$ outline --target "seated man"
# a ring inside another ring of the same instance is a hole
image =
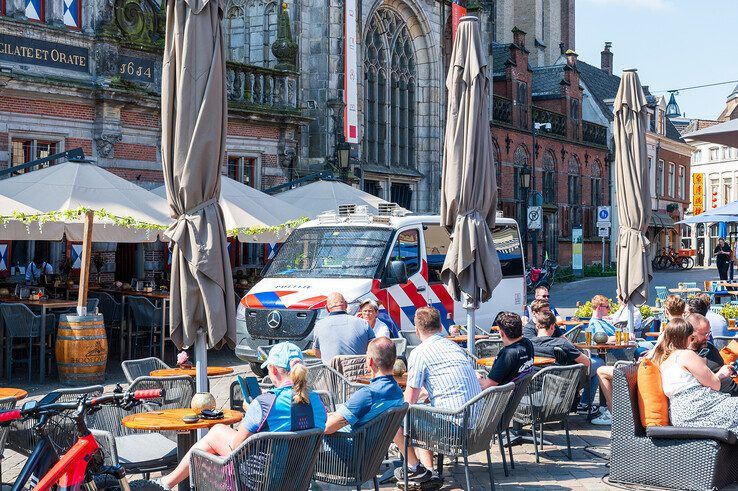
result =
[[[523,336],[529,339],[531,339],[537,336],[538,329],[537,324],[539,324],[541,315],[546,312],[551,312],[551,308],[548,300],[538,299],[532,302],[530,308],[532,315],[523,328]],[[553,336],[558,337],[564,334],[563,330],[556,326]]]
[[[711,300],[708,294],[704,293],[700,293],[695,297],[702,300],[705,304],[707,309],[705,314],[701,314],[706,317],[710,324],[711,333],[712,337],[722,336],[733,337],[735,332],[728,330],[728,324],[725,318],[720,314],[715,312],[710,309],[711,304]]]
[[[542,323],[539,328],[537,337],[531,340],[534,348],[534,352],[536,356],[556,358],[554,348],[561,348],[565,353],[570,364],[580,363],[586,367],[590,367],[590,383],[585,386],[582,396],[583,402],[579,405],[578,410],[586,410],[587,406],[591,406],[591,402],[598,385],[597,368],[603,364],[602,360],[596,357],[589,358],[564,337],[554,337],[553,333],[556,320],[553,314],[549,312],[545,314],[542,319]]]
[[[339,406],[335,412],[328,414],[325,433],[331,434],[337,431],[351,431],[351,429],[359,428],[383,412],[404,403],[403,392],[393,377],[393,368],[396,358],[396,346],[388,337],[379,337],[369,343],[366,356],[366,367],[372,377],[369,385],[360,389],[352,395],[346,403]]]
[[[549,290],[546,286],[540,285],[534,289],[534,300],[544,300],[550,304],[550,294]],[[530,306],[526,306],[523,317],[523,322],[525,323],[532,318],[532,310]],[[555,308],[551,304],[550,309],[558,319],[559,314]]]
[[[482,389],[494,386],[503,385],[515,380],[532,369],[534,358],[534,350],[532,342],[522,335],[522,323],[519,315],[509,312],[502,312],[498,317],[497,323],[503,346],[496,357],[494,363],[486,377],[477,372]]]
[[[627,305],[618,298],[619,309],[615,313],[611,315],[609,320],[613,325],[618,324],[627,325],[628,319],[628,310]],[[643,319],[639,308],[633,308],[633,324],[634,322],[633,330],[637,337],[642,337]]]
[[[615,336],[615,326],[606,319],[610,311],[609,299],[602,295],[595,295],[591,301],[592,307],[592,317],[586,330],[590,332],[594,335],[597,332],[603,332],[610,336]]]
[[[415,331],[422,343],[409,354],[407,384],[404,400],[410,404],[418,403],[423,388],[427,391],[431,406],[451,410],[457,410],[467,402],[480,393],[481,389],[472,365],[464,350],[455,343],[444,337],[439,311],[432,307],[422,307],[417,309],[414,317]],[[419,483],[431,481],[442,482],[440,477],[434,470],[432,452],[422,449],[409,447],[407,456],[408,476],[413,482]],[[395,437],[394,441],[402,453],[404,447],[404,436],[401,428]],[[403,468],[399,468],[394,472],[398,482],[404,481]]]
[[[213,427],[206,436],[195,444],[192,449],[199,449],[211,454],[224,457],[229,455],[251,435],[262,431],[279,432],[296,431],[314,428],[324,429],[326,421],[325,408],[318,395],[307,387],[307,368],[302,362],[302,352],[295,344],[283,342],[272,347],[262,367],[267,369],[275,388],[258,396],[249,404],[239,430],[220,424]],[[191,449],[189,450],[174,471],[158,480],[158,484],[166,490],[172,489],[189,475]]]
[[[338,355],[365,355],[369,341],[375,338],[374,332],[366,320],[347,313],[347,303],[342,294],[334,292],[328,295],[326,302],[326,308],[328,315],[315,323],[313,333],[316,356],[320,358],[325,365],[330,365],[332,358]]]

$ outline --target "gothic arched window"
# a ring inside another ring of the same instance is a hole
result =
[[[556,202],[556,190],[555,167],[555,158],[551,151],[546,151],[543,156],[542,163],[542,191],[544,202],[552,204]]]
[[[365,36],[364,70],[365,88],[364,129],[363,146],[367,162],[386,166],[397,165],[414,168],[415,162],[416,90],[416,68],[414,48],[405,23],[394,11],[384,8],[377,11],[372,18]]]
[[[275,61],[275,58],[271,51],[271,45],[276,40],[277,28],[278,5],[275,1],[263,0],[230,0],[226,8],[225,42],[227,49],[227,57],[229,61],[266,66]]]
[[[595,160],[592,166],[591,185],[591,205],[596,207],[602,205],[602,169],[599,160]]]
[[[567,178],[569,215],[569,220],[567,230],[571,227],[582,226],[581,190],[580,165],[576,156],[572,156],[568,163],[568,174]]]

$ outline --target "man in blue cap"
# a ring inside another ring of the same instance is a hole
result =
[[[326,411],[318,395],[307,388],[307,368],[302,362],[302,352],[295,344],[287,342],[275,344],[261,368],[266,368],[275,387],[257,397],[249,404],[241,425],[238,430],[225,425],[215,425],[206,436],[192,447],[219,456],[228,456],[251,435],[262,431],[279,432],[297,431],[315,428],[325,429]],[[161,478],[158,482],[165,490],[172,489],[189,475],[191,448],[173,472]]]

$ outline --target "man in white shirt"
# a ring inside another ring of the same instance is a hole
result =
[[[53,274],[53,268],[48,262],[44,261],[39,257],[37,255],[31,263],[27,266],[25,276],[26,283],[34,285],[38,284],[38,283],[42,274]]]
[[[711,334],[713,338],[717,336],[725,336],[732,337],[735,333],[728,330],[728,324],[725,318],[721,315],[711,310],[710,307],[711,303],[709,295],[705,293],[701,293],[696,296],[706,304],[707,309],[705,314],[703,314],[707,319],[710,325]]]

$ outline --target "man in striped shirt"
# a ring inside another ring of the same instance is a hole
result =
[[[411,404],[418,403],[423,391],[427,392],[431,406],[455,411],[481,392],[481,388],[470,360],[462,348],[452,341],[444,337],[439,311],[432,307],[422,307],[416,310],[414,320],[416,333],[423,342],[410,353],[408,361],[408,371],[405,401]],[[407,456],[408,470],[408,478],[415,482],[440,481],[439,477],[433,470],[433,454],[426,450],[409,447]],[[404,449],[404,436],[401,428],[394,440],[400,450]],[[403,469],[399,468],[394,473],[399,482],[404,481]],[[473,420],[469,425],[474,426]]]

